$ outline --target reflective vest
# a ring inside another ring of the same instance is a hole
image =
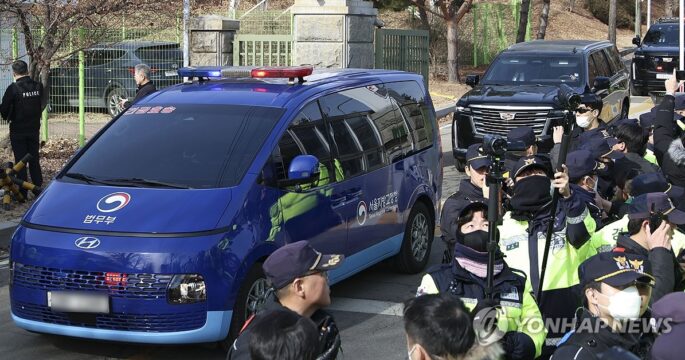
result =
[[[620,233],[624,233],[628,231],[627,227],[629,220],[627,214],[623,218],[607,225],[597,232],[591,237],[591,241],[599,248],[599,251],[609,251],[615,247]],[[675,254],[679,254],[682,249],[685,248],[685,235],[680,230],[675,229],[671,242],[671,246]]]

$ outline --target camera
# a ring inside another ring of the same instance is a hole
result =
[[[577,93],[569,86],[566,84],[560,84],[557,96],[558,100],[560,106],[566,110],[571,111],[575,111],[581,103],[581,96]]]
[[[483,153],[493,156],[498,157],[504,156],[505,152],[510,151],[525,151],[526,149],[525,143],[521,141],[511,142],[507,141],[507,139],[501,136],[489,134],[484,136],[483,141]]]

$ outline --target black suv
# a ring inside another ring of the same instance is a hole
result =
[[[151,79],[158,89],[179,83],[183,80],[176,75],[167,77],[167,71],[173,72],[183,64],[183,55],[178,43],[168,42],[136,41],[127,41],[113,44],[99,44],[84,50],[85,108],[91,108],[106,109],[110,115],[115,116],[120,112],[118,104],[122,98],[134,99],[137,87],[133,76],[135,65],[143,63],[148,65],[151,69]],[[79,74],[78,53],[65,60],[59,67],[51,69],[51,84],[50,99],[51,107],[57,108],[67,106],[72,107],[79,106]]]
[[[632,62],[631,70],[632,86],[632,95],[643,96],[652,91],[665,91],[664,84],[664,80],[671,76],[674,68],[677,68],[679,61],[679,41],[678,18],[667,18],[660,19],[650,27],[643,40],[637,35],[633,40],[633,44],[637,45]]]
[[[506,135],[511,128],[530,125],[538,136],[540,152],[547,152],[552,146],[552,127],[560,122],[562,115],[556,98],[559,84],[566,84],[579,93],[593,91],[603,98],[604,106],[600,118],[606,122],[627,116],[629,107],[629,73],[625,67],[615,46],[607,41],[564,40],[554,41],[537,41],[515,44],[504,50],[496,57],[481,79],[476,75],[468,75],[466,83],[474,88],[458,100],[452,128],[453,153],[458,169],[463,170],[466,150],[470,144],[481,142],[485,134]]]

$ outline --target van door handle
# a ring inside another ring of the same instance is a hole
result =
[[[347,198],[350,199],[358,198],[363,194],[363,190],[361,189],[355,189],[347,193]]]
[[[337,195],[333,195],[330,197],[331,205],[334,208],[339,207],[345,204],[346,197],[343,195],[344,196]]]

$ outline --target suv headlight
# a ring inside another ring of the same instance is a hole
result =
[[[461,106],[457,106],[456,108],[457,112],[464,113],[462,114],[466,114],[470,113],[470,109],[469,107]]]
[[[634,58],[639,59],[644,59],[645,57],[645,55],[641,54],[634,54]]]
[[[167,288],[167,301],[172,304],[187,304],[205,301],[206,299],[206,286],[203,277],[197,274],[177,274],[172,279]]]

